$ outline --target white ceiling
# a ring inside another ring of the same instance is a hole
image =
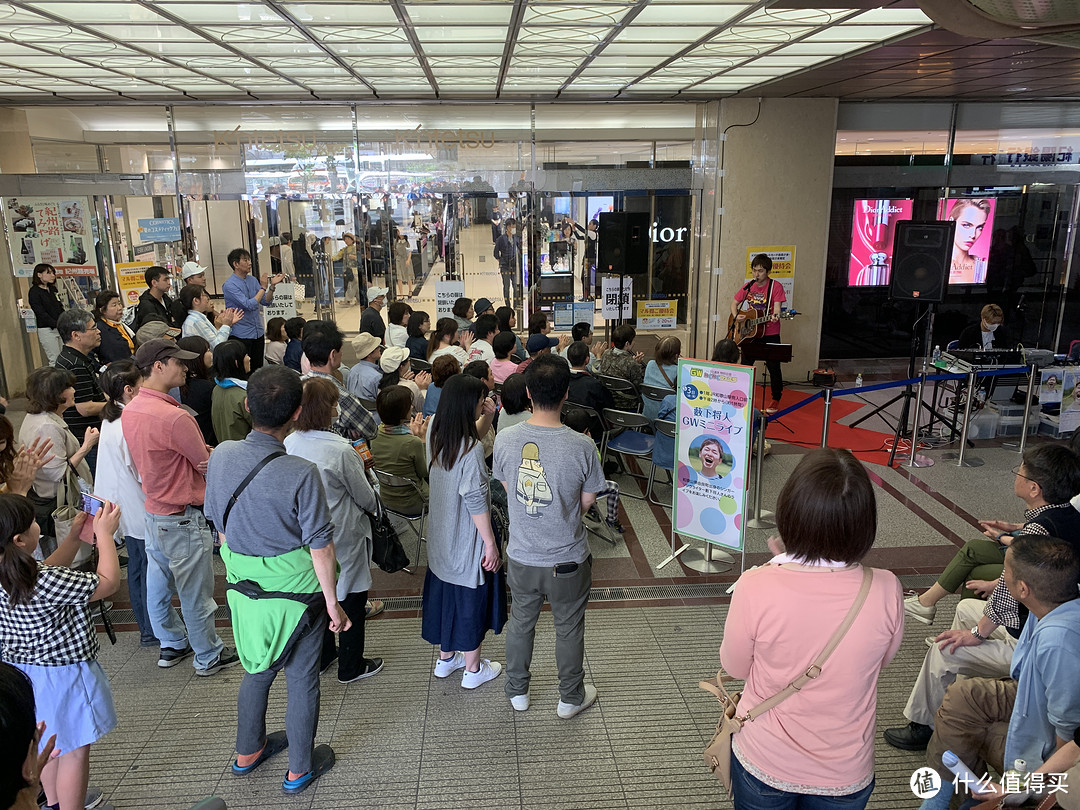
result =
[[[0,103],[43,103],[71,101],[252,101],[446,99],[692,99],[728,95],[927,28],[931,22],[920,10],[896,5],[880,8],[778,9],[736,0],[330,0],[314,3],[267,0],[239,3],[180,0],[53,0],[0,3]]]

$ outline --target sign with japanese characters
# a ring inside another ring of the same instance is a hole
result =
[[[602,280],[602,317],[607,320],[623,319],[632,317],[633,278],[614,276],[605,276]],[[620,305],[620,293],[621,295],[621,308]]]
[[[172,217],[157,218],[139,218],[137,231],[140,240],[144,243],[175,242],[182,238],[179,218]]]
[[[654,300],[650,301],[640,300],[636,302],[637,316],[637,329],[675,329],[677,325],[677,303],[675,299],[669,300]]]
[[[465,295],[465,284],[463,280],[438,280],[435,286],[436,308],[436,319],[454,316],[452,311],[455,301]]]
[[[570,330],[576,323],[583,322],[593,323],[595,311],[594,304],[592,300],[581,302],[557,302],[553,305],[554,313],[554,329],[559,330]]]
[[[123,301],[125,308],[138,305],[140,296],[147,288],[145,281],[145,271],[153,265],[153,261],[117,262],[116,267],[118,290]]]
[[[771,278],[779,282],[784,289],[786,297],[786,307],[793,307],[793,291],[796,247],[792,245],[784,246],[756,246],[747,247],[745,273],[745,281],[753,280],[752,265],[753,257],[759,254],[764,254],[772,260]]]
[[[91,210],[86,197],[75,197],[61,200],[23,197],[10,197],[5,199],[5,213],[12,252],[14,275],[21,277],[31,277],[36,263],[53,264],[59,276],[96,276],[97,271],[91,225]]]
[[[289,283],[281,283],[275,287],[273,299],[264,309],[264,322],[269,322],[272,318],[280,317],[286,320],[297,316],[297,303],[298,296],[302,301],[304,293],[304,285]]]
[[[676,481],[673,509],[673,525],[676,533],[733,549],[742,549],[744,539],[744,516],[752,427],[753,367],[680,359],[678,366],[678,400],[675,457]]]

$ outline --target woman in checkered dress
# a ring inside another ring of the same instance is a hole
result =
[[[109,682],[97,659],[99,647],[88,604],[115,593],[121,577],[113,538],[119,524],[120,508],[106,501],[93,521],[94,536],[99,537],[97,570],[93,573],[68,569],[81,543],[80,534],[86,518],[80,514],[67,538],[44,563],[32,559],[40,536],[32,503],[22,495],[0,494],[0,658],[22,670],[33,681],[38,717],[56,737],[56,748],[63,753],[47,764],[40,777],[50,807],[83,808],[89,773],[89,745],[116,727],[116,716]]]

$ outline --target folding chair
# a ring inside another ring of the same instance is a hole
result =
[[[376,404],[375,402],[367,399],[358,398],[360,402],[364,407],[368,411],[373,414],[377,413]]]
[[[597,374],[596,377],[613,395],[620,395],[632,397],[636,400],[637,404],[634,412],[640,412],[641,408],[641,395],[637,386],[628,380],[621,378]]]
[[[431,364],[426,360],[414,357],[410,360],[412,372],[417,373],[422,371],[426,371],[430,372]]]
[[[642,397],[656,402],[661,403],[666,397],[675,393],[674,389],[669,388],[642,384],[639,388]]]
[[[652,422],[641,414],[605,408],[602,415],[609,426],[608,436],[601,454],[602,463],[606,461],[607,452],[614,452],[622,458],[628,456],[640,458],[651,456],[656,438],[642,430],[652,428]],[[622,492],[625,496],[645,501],[647,495],[635,495],[628,492]],[[631,473],[627,470],[627,475],[647,482],[647,476]],[[617,428],[620,432],[614,433]]]
[[[424,531],[428,509],[428,501],[423,496],[420,487],[410,479],[375,469],[373,471],[381,487],[411,488],[424,502],[419,515],[402,512],[386,506],[385,501],[380,497],[383,508],[387,513],[401,518],[407,522],[412,530],[417,534],[417,542],[416,553],[413,559],[413,565],[418,564],[421,544],[424,540]],[[414,521],[419,521],[419,527],[414,525]],[[412,569],[406,569],[411,575]]]
[[[667,471],[669,483],[674,484],[676,423],[668,420],[654,419],[653,424],[655,441],[651,459],[652,463],[646,491],[646,497],[650,502],[668,508],[672,507],[670,502],[664,503],[655,499],[652,494],[656,470],[661,469]]]
[[[594,424],[606,425],[605,421],[596,410],[587,406],[567,401],[562,404],[561,413],[564,418],[569,411],[576,410],[583,412]],[[592,436],[602,456],[604,447],[610,432],[605,427],[600,437]]]

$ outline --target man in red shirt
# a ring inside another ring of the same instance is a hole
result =
[[[213,626],[217,605],[213,597],[212,535],[202,511],[205,493],[205,473],[210,454],[195,419],[166,392],[185,383],[188,370],[182,361],[197,358],[194,353],[183,351],[170,339],[153,339],[140,346],[133,358],[146,377],[138,394],[124,409],[121,418],[122,430],[146,496],[147,608],[155,633],[161,645],[158,667],[172,667],[194,652],[196,675],[208,676],[240,662],[235,651],[225,646]],[[182,623],[170,608],[174,591],[179,597],[183,613]]]
[[[747,283],[736,292],[731,307],[731,314],[735,321],[732,328],[738,328],[738,323],[748,318],[770,317],[769,321],[765,323],[763,337],[753,339],[771,343],[780,343],[780,326],[779,317],[782,303],[787,300],[783,285],[771,278],[772,260],[767,254],[756,254],[751,261],[753,280]],[[772,393],[772,401],[764,410],[767,414],[779,411],[783,388],[783,379],[780,361],[767,361],[766,366]]]

